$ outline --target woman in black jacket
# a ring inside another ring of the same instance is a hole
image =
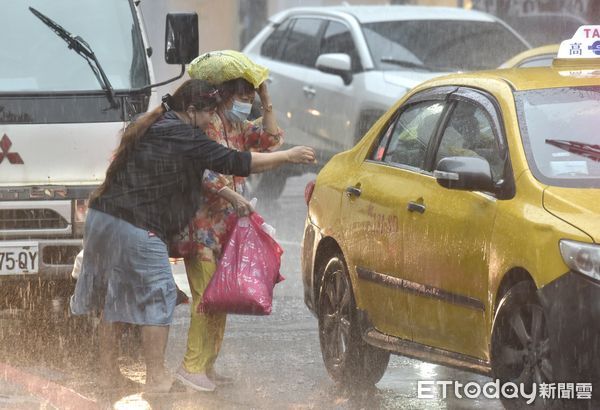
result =
[[[172,385],[164,370],[164,353],[176,300],[176,288],[168,259],[167,242],[172,235],[181,231],[191,218],[201,202],[200,182],[205,169],[211,169],[223,174],[246,176],[252,172],[262,172],[287,162],[308,163],[316,161],[314,151],[306,147],[295,147],[289,150],[271,153],[254,153],[231,150],[209,139],[201,129],[209,120],[216,107],[219,95],[215,88],[200,80],[188,80],[176,90],[172,96],[167,95],[162,105],[131,123],[125,130],[114,158],[107,171],[105,181],[92,196],[86,221],[82,270],[71,303],[71,309],[74,314],[101,313],[100,340],[101,383],[105,385],[117,385],[122,378],[117,363],[117,323],[128,323],[141,325],[142,346],[147,369],[146,391],[167,391]]]

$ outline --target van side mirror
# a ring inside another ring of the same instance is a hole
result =
[[[340,53],[328,53],[324,54],[320,54],[316,61],[315,66],[318,70],[327,73],[341,76],[345,85],[349,85],[351,82],[353,77],[351,67],[351,58],[348,54]]]
[[[473,191],[495,192],[496,188],[492,177],[490,164],[487,160],[477,157],[446,157],[439,161],[433,175],[437,182],[442,186],[449,189]]]
[[[198,17],[197,13],[169,13],[166,17],[165,44],[165,59],[168,64],[189,64],[194,58],[198,56],[199,49]]]

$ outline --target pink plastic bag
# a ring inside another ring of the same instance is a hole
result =
[[[281,256],[283,251],[277,242],[263,230],[261,226],[264,221],[257,213],[253,212],[249,217],[238,218],[226,244],[216,270],[203,295],[203,300],[197,310],[205,312],[220,312],[256,315],[267,315],[271,314],[273,289],[275,284],[285,279],[279,274]]]

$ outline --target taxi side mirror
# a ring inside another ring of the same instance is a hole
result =
[[[446,157],[439,161],[433,175],[438,183],[442,186],[449,189],[473,191],[496,192],[496,187],[492,177],[491,168],[489,162],[483,158],[473,157]]]

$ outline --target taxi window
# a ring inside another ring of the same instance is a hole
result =
[[[521,134],[528,162],[536,178],[542,182],[551,185],[574,187],[600,187],[600,152],[598,134],[600,127],[600,86],[544,89],[516,92],[517,112]]]
[[[442,102],[437,101],[433,102],[423,102],[415,104],[409,107],[399,115],[396,121],[392,122],[383,134],[379,144],[373,155],[373,159],[381,161],[386,163],[398,165],[403,165],[415,168],[422,168],[424,164],[427,148],[443,110],[444,106]]]
[[[380,138],[379,142],[371,154],[370,159],[376,161],[383,161],[384,156],[386,147],[393,132],[396,123],[395,118],[386,128],[382,134]]]
[[[496,182],[503,178],[504,162],[496,139],[494,136],[492,125],[484,109],[474,104],[466,102],[459,101],[453,110],[451,116],[442,136],[435,160],[435,165],[443,158],[453,156],[470,156],[483,158],[489,162],[491,168],[493,180]]]

